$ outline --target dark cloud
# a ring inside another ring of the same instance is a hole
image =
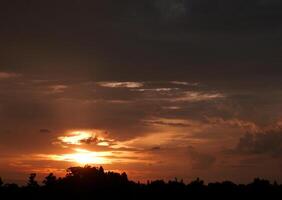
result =
[[[52,131],[48,129],[40,129],[40,131],[39,129],[40,133],[51,133]]]
[[[230,82],[244,81],[248,83],[253,81],[260,82],[261,78],[268,82],[280,82],[281,71],[279,66],[281,47],[281,11],[281,3],[273,0],[268,2],[259,0],[238,1],[234,0],[192,0],[156,0],[132,1],[124,0],[117,2],[112,0],[98,1],[43,1],[39,2],[33,0],[28,2],[16,1],[1,1],[1,46],[0,51],[3,56],[0,63],[1,68],[44,78],[50,77],[62,79],[73,79],[78,80],[84,78],[92,80],[165,80],[172,80],[201,81],[226,83],[226,76]],[[172,23],[166,21],[173,18]]]
[[[98,144],[96,143],[100,140],[96,137],[89,137],[89,138],[81,140],[80,141],[81,143],[88,144],[93,144],[91,143]]]
[[[153,151],[157,151],[161,150],[161,147],[157,146],[158,147],[152,147],[151,150]]]
[[[262,132],[254,134],[248,133],[241,137],[237,146],[235,150],[235,152],[239,153],[248,154],[267,154],[273,156],[280,156],[282,152],[282,133],[280,129],[278,130],[269,131],[265,132]]]
[[[147,122],[147,123],[155,125],[169,126],[182,127],[188,127],[191,125],[184,123],[175,123],[171,122],[157,121],[151,121]]]
[[[192,167],[195,169],[207,169],[211,167],[216,161],[216,158],[212,155],[211,155],[197,151],[194,147],[190,146],[187,148],[188,156],[191,160]]]

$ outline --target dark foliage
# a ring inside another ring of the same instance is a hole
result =
[[[275,182],[271,184],[269,181],[257,178],[252,183],[245,185],[238,185],[229,181],[212,183],[207,185],[199,178],[186,185],[182,180],[175,180],[166,182],[162,180],[148,181],[147,184],[136,183],[128,180],[126,173],[105,172],[102,167],[98,168],[94,167],[86,166],[84,167],[72,167],[67,170],[67,175],[62,178],[58,178],[51,173],[43,181],[43,185],[39,185],[36,180],[36,174],[31,174],[26,185],[21,187],[15,184],[4,184],[0,177],[0,199],[134,199],[188,199],[215,198],[220,199],[259,198],[269,199],[273,197],[279,200],[282,196],[282,186]]]

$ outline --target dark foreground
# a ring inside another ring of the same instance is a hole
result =
[[[98,168],[86,166],[88,167],[73,167],[68,169],[68,174],[62,178],[57,178],[52,174],[48,175],[43,182],[43,185],[39,185],[35,179],[36,174],[31,174],[26,186],[20,187],[15,184],[5,184],[0,180],[0,199],[78,199],[133,199],[143,199],[141,200],[150,199],[233,199],[246,198],[255,199],[281,199],[282,195],[282,185],[275,183],[270,183],[268,180],[256,179],[251,183],[246,185],[238,185],[228,181],[217,183],[211,183],[205,186],[204,182],[198,179],[186,185],[181,181],[176,180],[167,182],[160,180],[148,182],[147,184],[142,184],[129,181],[125,173],[104,172],[102,167]]]

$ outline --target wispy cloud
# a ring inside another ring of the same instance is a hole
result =
[[[133,89],[133,91],[146,92],[169,92],[173,90],[177,90],[179,88],[149,88],[151,89],[147,88],[146,89],[140,88],[142,89]]]
[[[138,88],[143,87],[144,84],[141,82],[101,82],[97,83],[97,84],[102,87],[115,88]]]
[[[0,80],[13,78],[21,76],[20,74],[7,72],[0,72]]]
[[[260,130],[260,126],[259,128],[258,125],[253,122],[248,121],[244,120],[236,119],[237,118],[231,119],[226,119],[220,118],[216,117],[218,118],[206,118],[206,119],[210,124],[219,125],[227,125],[237,127],[239,127],[247,131],[256,132],[257,132]]]
[[[51,93],[61,93],[65,91],[68,87],[67,85],[61,85],[63,84],[59,85],[53,85],[49,87],[51,91]]]
[[[225,98],[226,96],[224,94],[215,92],[207,92],[189,91],[185,91],[183,95],[175,98],[172,98],[171,101],[186,101],[193,102],[202,101],[206,101],[218,99]]]
[[[177,119],[171,119],[159,118],[161,119],[145,120],[146,125],[147,124],[160,126],[164,126],[179,127],[187,127],[191,126],[191,122],[190,124],[187,120]]]
[[[187,82],[183,81],[171,81],[171,83],[176,85],[191,86],[197,86],[200,84],[196,82],[194,83]]]

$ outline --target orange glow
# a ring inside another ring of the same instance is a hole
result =
[[[74,149],[75,151],[76,152],[71,154],[53,155],[48,155],[48,158],[52,160],[62,161],[71,162],[77,163],[82,165],[91,164],[109,164],[111,163],[110,159],[109,159],[105,157],[110,156],[113,154],[110,152],[94,152],[82,149]]]
[[[118,150],[122,147],[131,148],[130,141],[127,145],[110,138],[105,137],[108,136],[100,130],[71,130],[73,131],[68,131],[65,135],[58,137],[58,142],[53,144],[60,144],[64,149],[68,149],[68,153],[54,154],[37,154],[34,159],[58,161],[74,163],[81,165],[98,165],[118,163],[128,163],[135,162],[133,163],[142,162],[147,162],[145,153],[136,157],[136,152],[130,151]],[[99,148],[98,146],[103,147],[105,148]]]

